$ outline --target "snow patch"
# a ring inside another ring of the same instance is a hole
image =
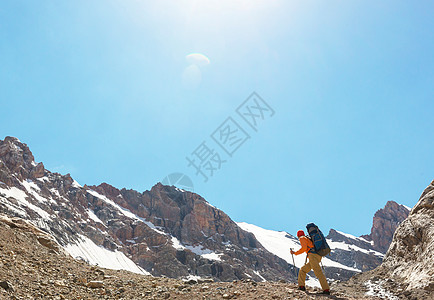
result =
[[[381,285],[383,281],[379,281],[378,283],[375,283],[370,280],[369,279],[366,283],[365,281],[365,285],[368,289],[368,292],[366,292],[366,295],[371,296],[375,296],[381,298],[381,299],[398,300],[399,298],[395,296],[388,291],[384,289]]]
[[[95,221],[96,223],[100,223],[104,225],[105,226],[103,222],[98,218],[92,210],[88,209],[87,210],[88,216],[89,216],[91,220]]]
[[[358,237],[354,236],[350,234],[339,231],[336,230],[336,232],[348,238],[355,240],[361,240],[366,241],[365,239]]]
[[[50,191],[50,192],[59,198],[61,197],[60,193],[54,188],[52,188],[48,190]]]
[[[82,186],[75,180],[73,180],[72,187],[78,188],[82,188]]]
[[[115,208],[124,215],[129,218],[134,219],[140,221],[144,223],[159,234],[166,235],[166,233],[156,228],[156,226],[150,222],[145,220],[144,218],[139,217],[127,209],[122,207],[106,197],[106,196],[102,195],[95,191],[91,190],[87,190],[88,193],[102,200]]]
[[[0,203],[1,203],[5,206],[11,211],[15,212],[16,213],[22,217],[25,218],[27,216],[26,212],[17,206],[12,203],[11,203],[2,197],[0,195]]]
[[[210,260],[221,261],[221,256],[224,254],[218,254],[209,249],[207,249],[200,245],[196,246],[188,246],[190,245],[185,246],[175,237],[171,236],[172,246],[176,249],[181,251],[187,249],[194,253],[194,254],[202,256],[202,257]]]
[[[372,245],[373,247],[374,242],[373,241],[369,241],[362,237],[358,237],[358,239],[362,241]]]
[[[183,277],[183,281],[185,281],[186,282],[191,280],[198,281],[202,279],[203,278],[197,275],[190,275],[192,274],[189,275],[184,278]]]
[[[384,257],[384,254],[374,250],[367,250],[354,245],[350,245],[344,242],[335,242],[331,240],[327,239],[327,243],[328,243],[331,249],[339,249],[347,251],[356,251],[361,252],[367,254],[373,254],[382,258]]]
[[[256,275],[260,277],[263,282],[267,281],[266,280],[259,272],[260,271],[253,271]]]
[[[15,187],[10,187],[12,188],[3,189],[5,188],[0,188],[0,193],[2,193],[7,197],[11,197],[17,200],[17,201],[20,205],[28,208],[34,211],[42,217],[42,218],[47,219],[51,219],[49,213],[48,213],[44,210],[34,205],[26,200],[27,196],[27,194],[23,191]]]
[[[400,205],[404,207],[409,211],[410,211],[412,210],[413,209],[405,205],[401,204]]]
[[[200,245],[196,246],[185,246],[185,248],[191,251],[197,255],[199,255],[203,257],[204,258],[212,260],[221,261],[220,255],[221,256],[224,254],[218,254],[209,249],[207,249]]]
[[[185,248],[177,238],[173,236],[171,236],[172,246],[176,249],[181,251],[185,249]]]
[[[121,269],[129,271],[140,274],[151,275],[150,273],[144,270],[136,264],[123,253],[117,250],[111,251],[107,249],[97,245],[90,239],[80,234],[80,238],[77,242],[68,244],[65,249],[69,254],[75,258],[82,258],[87,261],[91,264],[100,266],[106,268],[118,270]]]
[[[224,254],[218,254],[214,252],[210,252],[212,253],[205,253],[201,255],[204,258],[210,260],[218,261],[222,261],[221,258],[221,256]]]
[[[51,198],[50,200],[43,197],[39,195],[40,188],[32,181],[28,179],[23,181],[22,180],[21,184],[27,191],[28,193],[34,197],[37,201],[41,203],[45,203],[48,201],[53,202],[53,200]]]
[[[38,187],[32,180],[28,179],[25,180],[24,179],[21,183],[28,191],[32,189],[37,190],[35,191],[40,191],[39,185]]]
[[[50,181],[48,177],[47,176],[43,176],[45,177],[37,178],[38,181],[45,182],[49,182]]]

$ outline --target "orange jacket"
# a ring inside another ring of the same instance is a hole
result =
[[[301,248],[293,254],[298,255],[306,252],[307,253],[310,249],[314,248],[314,246],[311,240],[305,236],[302,236],[298,239],[300,240]]]

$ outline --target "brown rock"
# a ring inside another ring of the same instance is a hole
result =
[[[47,235],[43,235],[45,236],[38,236],[37,239],[40,244],[46,247],[55,251],[61,251],[61,249],[57,242]]]
[[[388,201],[383,209],[378,210],[375,214],[373,218],[373,224],[369,238],[374,242],[374,248],[385,254],[392,240],[394,232],[401,222],[407,218],[409,214],[409,210],[405,207],[393,201]]]
[[[104,287],[104,283],[101,281],[91,281],[87,283],[87,287],[94,288],[100,288]]]
[[[37,164],[36,167],[33,168],[31,172],[31,176],[34,178],[39,178],[43,177],[45,173],[45,169],[43,163],[41,162]]]
[[[5,280],[6,281],[0,281],[0,287],[1,287],[6,290],[9,291],[9,290],[13,290],[13,286],[12,285],[9,281]]]

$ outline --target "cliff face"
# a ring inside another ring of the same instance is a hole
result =
[[[394,278],[405,285],[407,290],[422,289],[427,291],[434,292],[434,180],[424,191],[415,207],[412,210],[408,218],[400,225],[396,231],[392,242],[380,270],[387,276]]]
[[[100,251],[112,250],[103,254],[116,255],[119,264],[115,266],[158,276],[179,277],[187,276],[208,277],[225,281],[250,278],[258,281],[283,279],[294,280],[295,270],[283,260],[267,251],[256,239],[253,234],[243,231],[222,211],[212,206],[199,195],[173,187],[157,184],[149,191],[142,193],[132,190],[118,189],[105,183],[98,186],[81,186],[68,175],[63,175],[46,170],[42,163],[37,164],[27,145],[12,137],[7,137],[4,141],[0,141],[0,212],[26,219],[53,236],[59,244],[76,257],[107,263],[106,267],[112,267],[111,263],[100,259]]]
[[[260,280],[255,272],[259,272],[265,278],[292,278],[287,263],[265,250],[253,235],[240,229],[224,212],[212,206],[199,195],[173,187],[165,186],[159,183],[150,190],[143,193],[125,189],[119,190],[107,184],[89,187],[94,193],[91,201],[95,206],[89,206],[103,223],[108,224],[122,244],[126,245],[133,260],[137,262],[155,275],[163,275],[174,277],[191,275],[216,277],[222,280],[229,280],[254,277]],[[134,214],[146,223],[128,222],[119,223],[111,222],[112,217],[101,211],[100,196],[105,197]],[[143,249],[155,249],[152,251],[143,251]],[[147,225],[151,227],[151,231],[147,230]],[[152,239],[148,238],[153,235]]]
[[[388,201],[383,209],[378,210],[375,214],[373,218],[373,225],[371,231],[370,238],[373,242],[375,249],[381,252],[386,253],[389,247],[393,237],[394,233],[397,228],[408,216],[410,212],[408,208],[393,201]]]
[[[393,201],[388,201],[384,207],[376,212],[373,218],[373,222],[371,234],[358,237],[353,236],[331,229],[327,238],[332,250],[330,257],[334,260],[349,267],[355,268],[363,272],[374,269],[382,263],[382,260],[388,249],[396,229],[403,220],[405,220],[409,213],[408,208]]]
[[[381,265],[375,269],[371,271],[356,275],[346,282],[337,286],[351,292],[360,291],[369,291],[372,295],[381,292],[382,296],[389,295],[398,299],[434,299],[434,184],[434,180],[423,192],[417,204],[414,206],[409,215],[398,227],[395,232],[391,243]]]

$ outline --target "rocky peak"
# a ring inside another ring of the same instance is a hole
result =
[[[393,239],[381,265],[374,270],[353,277],[345,284],[348,286],[354,285],[356,289],[363,290],[368,286],[374,284],[377,290],[382,290],[389,294],[396,295],[396,299],[434,299],[434,187],[434,181],[429,185],[423,192],[418,202],[411,211],[407,218],[399,225],[394,234]]]
[[[104,195],[107,195],[111,197],[117,197],[122,194],[120,192],[116,187],[115,187],[111,185],[104,182],[97,186],[89,186],[89,188],[98,192]]]
[[[41,163],[36,164],[32,153],[27,145],[14,137],[7,136],[4,140],[0,140],[0,181],[10,185],[16,184],[16,179],[21,181],[28,178],[39,178],[45,175],[45,169],[43,164]]]
[[[78,186],[69,174],[63,175],[45,170],[42,163],[36,164],[33,156],[27,145],[12,137],[7,137],[4,141],[0,141],[0,212],[28,220],[53,236],[59,244],[76,257],[81,257],[100,264],[137,271],[140,267],[156,276],[164,275],[171,277],[189,276],[212,277],[217,280],[229,281],[248,278],[256,280],[285,278],[294,281],[295,270],[289,267],[287,262],[267,251],[251,233],[243,231],[227,214],[211,205],[199,195],[159,183],[143,193],[132,190],[119,189],[106,183],[95,186]],[[116,256],[116,259],[100,258],[105,255]]]
[[[373,218],[373,224],[369,238],[373,241],[375,249],[385,254],[392,240],[394,233],[399,224],[407,218],[410,212],[408,208],[393,201],[388,201],[383,209],[378,210],[375,214]]]
[[[386,271],[385,275],[393,277],[407,286],[407,290],[414,290],[423,289],[432,293],[434,292],[434,226],[434,181],[432,181],[422,194],[418,202],[408,217],[398,228],[382,265],[381,271]]]
[[[2,141],[0,139],[0,157],[4,163],[10,166],[16,166],[14,167],[25,166],[23,167],[30,165],[34,162],[34,158],[32,153],[26,144],[20,142],[17,138],[8,136]]]

